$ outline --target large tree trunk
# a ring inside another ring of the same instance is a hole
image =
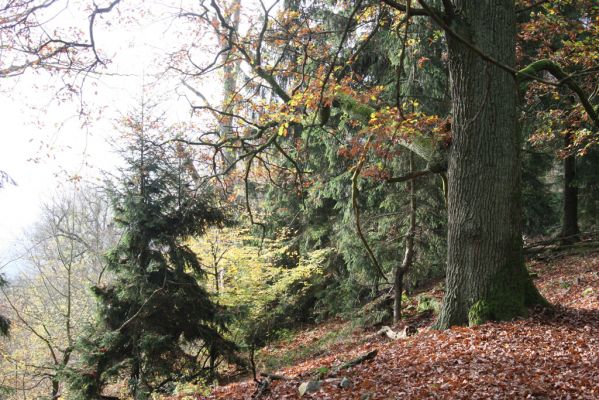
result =
[[[543,300],[536,290],[524,267],[521,233],[520,166],[520,149],[521,141],[517,119],[517,87],[514,77],[507,72],[483,60],[469,48],[447,34],[453,115],[453,138],[448,167],[448,251],[446,293],[437,326],[443,329],[453,325],[476,324],[489,320],[504,320],[526,314],[526,306]],[[475,0],[456,0],[457,13],[453,26],[460,35],[496,59],[510,66],[515,66],[515,40],[516,26],[514,0],[481,1]]]
[[[578,189],[575,182],[576,176],[576,158],[575,154],[569,154],[563,159],[564,177],[563,202],[563,215],[561,236],[564,243],[573,243],[578,240],[579,229],[578,222]],[[568,133],[564,138],[564,147],[567,152],[572,144],[572,133]]]

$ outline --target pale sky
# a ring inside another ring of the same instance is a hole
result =
[[[202,48],[215,48],[217,43],[213,37],[192,37],[191,26],[175,16],[181,6],[188,5],[197,6],[197,0],[162,1],[158,0],[126,0],[109,15],[98,19],[95,34],[97,48],[112,61],[101,76],[89,77],[84,87],[82,98],[75,97],[72,101],[57,102],[56,91],[65,85],[60,76],[43,72],[29,72],[16,78],[0,79],[0,169],[8,173],[17,182],[17,186],[8,186],[0,190],[0,273],[14,270],[15,266],[5,265],[18,247],[15,243],[26,228],[36,221],[40,204],[69,185],[68,178],[78,174],[85,181],[99,181],[102,171],[112,170],[119,159],[106,141],[118,135],[117,119],[139,107],[143,84],[149,87],[144,93],[166,113],[167,123],[189,122],[192,117],[188,97],[195,103],[200,103],[188,89],[182,88],[178,74],[165,75],[156,80],[156,74],[163,71],[166,64],[165,57],[183,44],[194,44],[199,50],[197,63],[209,63],[214,57],[209,55],[205,57]],[[51,30],[55,27],[74,25],[85,31],[88,23],[86,7],[92,0],[71,0],[67,9],[52,11],[46,29]],[[218,101],[222,96],[219,74],[195,84],[210,101]],[[248,29],[248,19],[253,19],[260,8],[258,0],[241,0],[243,18],[239,29]],[[85,104],[85,110],[91,112],[93,124],[84,126],[79,114],[81,99]],[[279,0],[267,0],[265,5],[276,4]],[[108,5],[108,1],[98,1],[99,6]]]
[[[111,24],[110,30],[98,29],[95,34],[98,45],[112,60],[107,72],[114,75],[88,79],[82,98],[97,119],[91,126],[84,127],[78,115],[80,101],[57,103],[54,91],[62,85],[60,78],[44,72],[27,73],[19,77],[0,80],[0,118],[2,122],[0,134],[0,169],[6,172],[17,182],[17,186],[8,186],[0,190],[0,267],[10,260],[24,229],[36,220],[40,203],[48,199],[52,194],[68,184],[68,176],[79,175],[88,181],[98,180],[102,170],[112,170],[118,159],[105,140],[117,134],[115,127],[117,119],[139,105],[142,91],[142,82],[148,83],[160,67],[156,65],[156,60],[173,50],[177,40],[177,25],[173,24],[172,7],[158,2],[142,2],[151,11],[133,23]],[[190,104],[175,91],[182,92],[178,81],[166,78],[152,84],[149,95],[158,99],[172,122],[190,120]],[[73,16],[71,12],[55,20],[56,25]],[[218,87],[209,85],[204,91],[216,91]],[[10,271],[15,266],[5,266],[0,272]]]

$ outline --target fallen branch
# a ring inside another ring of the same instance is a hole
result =
[[[282,375],[273,374],[267,373],[262,372],[261,374],[260,372],[260,376],[271,379],[272,380],[292,380],[293,378]]]
[[[567,236],[559,236],[554,238],[546,239],[534,242],[527,244],[523,247],[525,252],[533,252],[537,250],[532,250],[539,247],[544,248],[549,246],[563,241],[569,239],[580,237],[586,237],[589,239],[583,239],[579,242],[592,241],[595,236],[599,237],[599,230],[594,231],[582,232]]]
[[[375,358],[378,352],[376,349],[369,352],[350,361],[344,363],[336,367],[333,371],[336,373],[344,369],[348,369],[360,364],[366,361],[371,360]]]
[[[524,254],[530,259],[539,260],[547,260],[563,256],[577,250],[594,251],[599,251],[599,241],[595,240],[586,240],[584,241],[580,241],[572,244],[546,245],[547,246],[533,249],[525,250]]]

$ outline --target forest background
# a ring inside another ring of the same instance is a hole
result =
[[[507,162],[501,167],[485,159],[481,171],[498,171],[505,186],[484,186],[483,192],[514,194],[522,197],[522,213],[507,214],[510,238],[503,254],[483,253],[483,257],[520,257],[521,242],[556,237],[565,245],[577,242],[598,227],[599,192],[597,140],[597,6],[590,1],[519,2],[513,12],[514,57],[494,54],[461,39],[465,33],[452,26],[471,5],[448,2],[324,2],[301,3],[192,2],[175,7],[114,1],[99,6],[79,2],[65,9],[60,1],[7,3],[0,28],[7,47],[2,59],[3,85],[28,86],[23,95],[48,92],[58,103],[36,117],[46,126],[70,107],[94,146],[103,147],[100,131],[112,131],[112,145],[118,157],[103,184],[89,183],[85,172],[65,171],[70,182],[52,199],[47,200],[15,256],[21,268],[3,288],[3,313],[11,322],[11,335],[4,345],[2,385],[10,396],[77,396],[73,388],[89,390],[82,398],[97,395],[120,379],[137,399],[189,383],[205,384],[220,374],[225,360],[251,370],[255,351],[299,326],[337,316],[353,317],[366,326],[402,319],[402,299],[448,275],[447,254],[457,248],[447,227],[466,207],[456,201],[456,143],[481,121],[498,116],[492,110],[505,100],[494,85],[509,74],[519,85],[519,101],[513,100],[523,140],[519,142],[517,130],[479,145]],[[155,298],[168,291],[164,283],[151,282],[135,296],[123,293],[129,308],[116,318],[105,311],[119,307],[109,293],[121,293],[157,270],[199,285],[193,298],[166,296],[153,312],[193,302],[209,294],[215,310],[206,304],[196,319],[206,323],[191,333],[184,327],[159,334],[172,340],[153,338],[151,348],[168,357],[167,367],[153,366],[149,350],[111,359],[111,345],[124,351],[145,342],[138,338],[127,344],[100,332],[144,331],[143,320]],[[526,284],[506,290],[509,305],[495,305],[495,269],[475,281],[470,293],[450,282],[439,287],[467,298],[483,287],[481,298],[441,310],[438,299],[420,297],[420,306],[441,312],[438,328],[509,318],[524,314]],[[474,53],[473,74],[463,80],[477,84],[478,95],[462,120],[456,120],[455,59],[451,51]],[[138,239],[151,254],[167,253],[164,262],[123,268]],[[130,27],[144,37],[146,50],[130,52],[120,39]],[[43,138],[38,161],[43,167],[61,145]],[[159,220],[156,215],[177,219],[181,232],[171,231],[172,219]],[[491,235],[482,241],[493,246],[506,238]],[[120,90],[139,92],[121,104]],[[13,178],[3,173],[3,190],[10,190]],[[474,207],[490,214],[498,210],[476,203]],[[519,149],[511,154],[504,144],[514,141]],[[186,231],[188,211],[197,218]],[[101,349],[107,359],[89,358]],[[137,76],[134,83],[126,83],[133,70]],[[477,238],[476,227],[468,227],[470,236]],[[140,205],[130,191],[139,190]],[[131,227],[141,223],[140,237]],[[89,366],[106,365],[90,373]]]

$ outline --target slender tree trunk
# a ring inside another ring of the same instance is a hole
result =
[[[59,392],[60,384],[58,380],[54,379],[52,381],[52,394],[51,399],[53,400],[57,400],[59,397]]]
[[[404,273],[402,267],[398,266],[395,271],[394,292],[393,315],[393,323],[396,324],[401,320],[402,314],[402,301],[403,285],[403,281]]]
[[[239,62],[232,60],[232,52],[224,52],[222,57],[223,67],[223,99],[222,110],[231,113],[235,113],[232,109],[234,102],[233,98],[236,92],[238,73],[239,75]],[[241,0],[231,0],[226,6],[226,12],[229,23],[237,30],[239,26],[241,4]],[[221,120],[221,134],[223,138],[228,138],[234,136],[234,118],[229,116],[223,116]],[[223,150],[224,163],[223,168],[226,169],[234,162],[238,155],[235,149],[227,148]],[[225,48],[230,45],[223,39],[221,44],[221,48]]]
[[[448,250],[446,294],[436,327],[443,329],[455,325],[482,323],[487,320],[504,320],[527,314],[526,306],[543,301],[524,268],[521,233],[520,162],[521,139],[517,119],[517,87],[514,77],[507,72],[483,60],[469,48],[447,34],[453,115],[453,139],[449,157],[448,180]],[[514,0],[485,1],[469,0],[455,0],[455,5],[458,12],[452,25],[461,35],[489,55],[510,66],[515,65],[515,43],[516,25]]]
[[[137,349],[133,359],[130,376],[130,383],[131,391],[135,400],[147,400],[149,397],[149,391],[144,371],[144,367],[143,354],[139,350],[139,339],[135,337],[134,341],[135,345],[134,345]]]
[[[216,367],[216,363],[218,355],[216,351],[216,348],[212,345],[211,344],[209,351],[209,362],[210,380],[212,381],[216,379],[217,379]]]
[[[563,200],[563,215],[561,236],[565,239],[561,240],[565,243],[575,243],[578,239],[579,230],[578,221],[578,189],[575,183],[576,175],[576,158],[574,154],[569,154],[563,161],[564,177]],[[568,133],[564,138],[564,148],[567,150],[572,144],[572,134]]]
[[[406,236],[404,257],[401,266],[397,266],[395,271],[394,290],[394,296],[393,319],[394,323],[398,323],[401,319],[402,309],[403,279],[405,274],[409,271],[413,264],[414,252],[414,239],[416,227],[416,212],[415,189],[415,184],[414,179],[408,180],[409,200],[409,228]],[[410,151],[409,160],[410,172],[414,172],[414,154]]]

